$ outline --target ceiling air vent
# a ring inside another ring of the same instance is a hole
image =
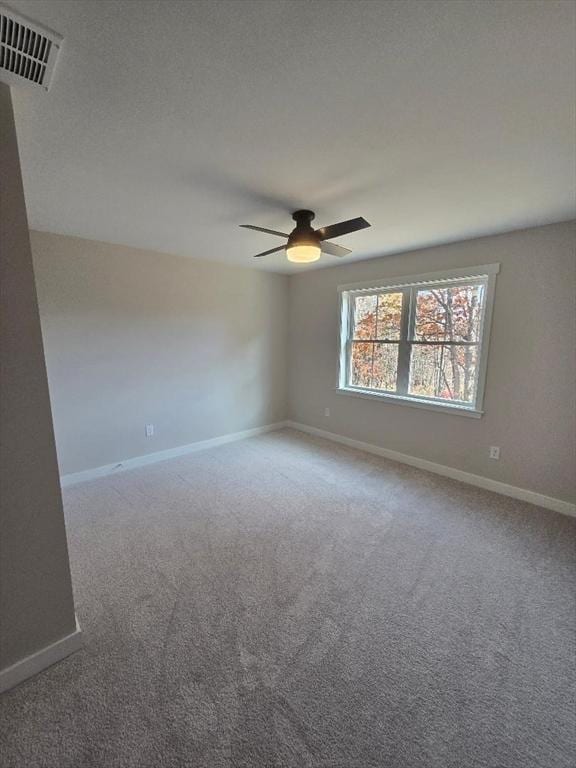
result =
[[[28,84],[48,90],[62,42],[62,36],[16,13],[0,3],[0,80],[10,85]]]

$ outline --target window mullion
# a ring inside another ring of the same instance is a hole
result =
[[[410,346],[409,339],[412,310],[412,289],[408,288],[402,290],[403,296],[400,335],[398,358],[397,391],[399,395],[407,394],[409,382],[410,354]]]
[[[345,366],[345,380],[348,385],[350,383],[351,371],[351,363],[352,347],[353,345],[351,340],[353,324],[353,318],[355,310],[355,296],[348,303],[346,322],[346,343]]]

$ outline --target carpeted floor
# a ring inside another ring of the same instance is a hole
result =
[[[65,498],[78,615],[84,632],[85,649],[0,698],[1,768],[461,768],[572,768],[576,765],[574,548],[576,520],[297,433],[286,430],[70,488]]]

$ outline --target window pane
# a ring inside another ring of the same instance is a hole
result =
[[[398,344],[353,342],[350,366],[350,384],[353,386],[392,392],[396,391],[398,359]]]
[[[377,315],[376,338],[381,339],[400,340],[402,305],[403,294],[399,292],[397,293],[387,293],[379,294],[378,298]]]
[[[354,300],[354,319],[353,338],[358,339],[375,339],[376,321],[377,295],[371,295],[369,296],[357,296]]]
[[[430,341],[479,341],[480,335],[480,323],[484,298],[484,285],[464,285],[462,286],[426,288],[417,291],[414,339]]]
[[[371,388],[395,392],[397,387],[398,351],[399,348],[397,344],[382,344],[378,343],[373,345],[374,349],[374,365]]]
[[[362,296],[357,296],[354,301],[354,318],[353,339],[380,339],[399,340],[400,336],[402,305],[403,293],[384,293],[376,295]]]
[[[478,351],[476,346],[446,345],[412,345],[410,365],[409,394],[414,396],[439,398],[469,403],[473,403],[475,396]]]

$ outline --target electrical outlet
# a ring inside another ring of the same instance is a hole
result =
[[[330,410],[327,406],[324,410],[324,416],[326,417],[330,417]]]
[[[500,458],[500,447],[496,446],[490,446],[489,451],[489,458],[493,460],[499,460]]]
[[[146,437],[152,437],[154,434],[154,425],[152,424],[146,424],[145,427],[145,433]]]

